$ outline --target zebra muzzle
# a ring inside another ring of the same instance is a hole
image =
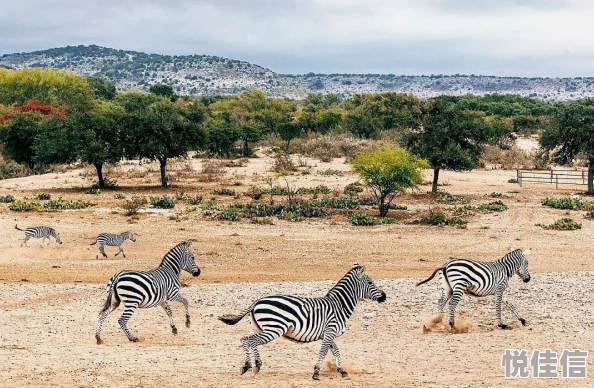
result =
[[[382,303],[386,301],[386,295],[384,291],[382,290],[380,290],[380,297],[376,300],[380,303]]]
[[[199,276],[201,272],[199,268],[198,270],[192,273],[193,277],[197,277]]]

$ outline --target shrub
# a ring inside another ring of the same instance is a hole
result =
[[[24,177],[31,175],[32,171],[23,165],[21,165],[13,161],[8,161],[0,160],[0,180]]]
[[[124,194],[120,193],[117,193],[112,196],[116,199],[126,199],[126,196]]]
[[[250,221],[251,223],[259,225],[274,225],[274,223],[272,219],[268,217],[255,217],[257,218],[252,218]]]
[[[21,200],[14,200],[9,206],[9,210],[14,211],[18,211],[23,212],[30,211],[41,210],[43,206],[40,203],[36,202],[29,202]]]
[[[119,186],[116,179],[110,178],[111,177],[106,177],[105,176],[104,181],[103,189],[117,189]],[[99,182],[96,182],[92,187],[91,189],[100,189]]]
[[[447,215],[447,213],[439,209],[429,209],[427,215],[411,222],[413,224],[418,224],[439,226],[443,226],[447,225],[460,227],[464,228],[468,222],[460,217]]]
[[[212,182],[216,181],[220,179],[224,176],[226,172],[225,163],[224,161],[216,160],[205,160],[202,164],[202,171],[200,181],[205,182]]]
[[[133,196],[130,200],[126,200],[123,206],[122,207],[126,212],[126,216],[131,216],[137,213],[140,209],[148,204],[148,200],[144,197],[139,197]]]
[[[229,196],[235,196],[236,192],[232,189],[224,188],[219,188],[221,189],[216,189],[212,190],[212,194],[214,195]]]
[[[296,189],[296,194],[327,194],[331,193],[331,189],[327,186],[323,185],[319,185],[312,188],[301,187]]]
[[[342,176],[343,174],[341,171],[333,169],[327,168],[329,169],[318,171],[317,174],[323,176]]]
[[[396,195],[423,182],[423,169],[428,167],[427,162],[412,155],[407,151],[403,149],[396,149],[385,147],[376,150],[362,153],[356,156],[352,163],[354,171],[360,174],[365,183],[369,188],[373,197],[378,205],[380,216],[388,215],[389,205]]]
[[[231,206],[224,209],[216,215],[217,220],[232,221],[239,221],[241,218],[238,209],[235,207],[231,207]]]
[[[356,196],[360,193],[364,191],[364,188],[362,183],[358,181],[354,182],[346,185],[343,192],[347,195],[352,196]]]
[[[298,171],[292,160],[290,156],[284,153],[278,153],[275,158],[273,165],[273,171],[281,175],[290,175],[291,172]]]
[[[499,198],[503,196],[503,194],[499,192],[492,192],[490,195],[490,197],[495,198]]]
[[[160,196],[150,197],[151,206],[154,208],[163,209],[171,209],[175,207],[175,201],[172,197],[164,195],[165,196]]]
[[[495,201],[485,204],[481,204],[478,208],[479,211],[490,212],[502,212],[508,210],[508,206],[500,200],[496,201]]]
[[[91,195],[99,195],[101,193],[101,189],[97,188],[91,188],[85,191],[87,192],[84,193]]]
[[[64,210],[83,209],[87,208],[93,205],[92,203],[79,201],[66,200],[59,198],[57,199],[52,199],[48,202],[43,205],[44,209],[60,210]]]
[[[0,203],[11,203],[15,201],[16,200],[14,196],[10,195],[5,195],[7,196],[0,196]]]
[[[461,196],[456,196],[444,191],[438,191],[435,196],[434,200],[436,203],[452,205],[461,205],[469,203],[468,199]]]
[[[49,200],[51,199],[51,195],[47,193],[39,193],[34,195],[34,199],[41,200]]]
[[[594,210],[594,203],[568,197],[566,198],[548,198],[548,197],[541,201],[541,205],[563,210]]]
[[[539,223],[535,225],[548,230],[563,230],[568,231],[581,229],[582,225],[575,221],[570,218],[562,218],[551,224],[547,225]]]

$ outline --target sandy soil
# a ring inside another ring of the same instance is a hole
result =
[[[97,346],[94,340],[96,314],[106,295],[101,285],[0,284],[0,356],[5,360],[0,371],[0,379],[12,386],[108,386],[112,387],[227,386],[321,386],[310,379],[320,344],[299,345],[283,339],[261,348],[264,366],[260,376],[238,374],[243,359],[238,339],[252,331],[249,317],[235,326],[227,326],[216,320],[218,315],[242,310],[255,298],[269,294],[323,295],[333,282],[238,283],[212,284],[200,279],[182,291],[191,303],[192,327],[187,330],[183,324],[183,307],[177,304],[172,305],[180,333],[176,336],[171,335],[165,312],[160,308],[137,311],[129,325],[143,340],[139,343],[129,343],[117,325],[118,309],[106,321],[103,333],[104,345]],[[439,328],[425,335],[421,326],[436,313],[437,282],[418,288],[413,287],[415,279],[384,279],[375,282],[387,292],[388,299],[385,305],[362,301],[351,319],[347,333],[337,340],[350,378],[346,381],[328,367],[321,377],[323,386],[525,386],[526,380],[504,380],[499,358],[507,347],[530,350],[550,348],[560,353],[565,348],[593,349],[594,343],[594,325],[591,320],[594,309],[591,299],[594,288],[594,272],[536,274],[528,285],[512,279],[510,296],[529,323],[525,328],[517,325],[509,311],[504,310],[504,318],[515,328],[503,331],[493,327],[494,299],[464,298],[459,308],[461,318],[470,325],[466,334],[450,334]],[[529,385],[558,386],[562,381],[539,381],[530,378]],[[572,382],[574,387],[593,383],[591,379]],[[590,357],[588,367],[592,370],[594,360]],[[343,273],[332,273],[338,279]]]
[[[309,386],[319,344],[301,346],[281,340],[262,349],[265,365],[261,376],[237,376],[242,357],[238,339],[252,330],[247,320],[231,328],[215,320],[217,315],[241,310],[257,297],[272,293],[321,295],[355,262],[365,263],[369,273],[388,293],[389,301],[384,307],[365,301],[352,318],[349,331],[338,342],[351,378],[345,381],[329,370],[323,377],[323,386],[519,386],[526,381],[504,380],[499,358],[506,348],[544,349],[593,348],[592,299],[594,268],[594,222],[584,218],[585,212],[569,212],[541,207],[540,202],[546,196],[564,196],[584,189],[570,186],[558,191],[549,186],[523,186],[508,183],[515,171],[442,172],[440,189],[469,198],[474,206],[494,200],[489,195],[498,191],[509,208],[506,212],[474,215],[466,229],[411,225],[407,223],[429,209],[428,184],[396,200],[409,210],[391,212],[398,223],[373,227],[352,227],[344,215],[293,223],[274,219],[274,225],[253,225],[248,220],[232,223],[212,220],[180,201],[173,211],[147,210],[135,217],[126,217],[112,191],[104,191],[99,196],[83,194],[94,179],[90,169],[75,169],[60,173],[0,181],[0,195],[11,194],[22,199],[43,191],[58,197],[91,201],[97,206],[78,211],[15,213],[0,203],[0,356],[5,362],[0,371],[0,386]],[[451,335],[439,326],[426,335],[421,328],[435,316],[436,284],[414,289],[415,278],[425,277],[451,256],[493,260],[514,248],[533,248],[530,265],[534,281],[526,285],[514,280],[512,297],[531,325],[507,331],[494,330],[491,320],[494,315],[493,298],[466,299],[459,310],[470,324],[466,334]],[[156,266],[166,251],[181,240],[191,241],[203,275],[198,279],[181,278],[191,286],[184,289],[192,304],[193,327],[188,330],[182,325],[183,307],[173,305],[180,334],[172,337],[162,309],[138,311],[130,325],[145,341],[130,345],[118,328],[116,313],[106,321],[103,346],[95,346],[93,337],[97,311],[104,300],[104,285],[111,275],[121,269],[147,269]],[[251,199],[213,196],[212,188],[229,187],[242,194],[253,185],[264,186],[273,160],[265,157],[250,160],[244,167],[230,167],[218,182],[206,183],[200,180],[201,161],[172,163],[171,189],[159,189],[155,164],[127,163],[108,172],[119,180],[119,193],[128,196],[186,193],[226,203]],[[295,187],[326,185],[338,191],[357,179],[342,159],[326,163],[313,160],[286,180]],[[108,248],[109,259],[99,260],[97,247],[89,245],[99,232],[119,232],[131,229],[137,236],[137,242],[124,245],[128,258],[112,258],[116,250]],[[39,241],[29,241],[29,247],[19,246],[24,233],[14,230],[16,222],[19,226],[50,225],[59,231],[65,244],[42,246]],[[543,230],[536,223],[550,223],[567,215],[582,223],[582,230],[567,232]],[[530,385],[557,385],[561,382],[529,380]],[[341,175],[323,176],[317,173],[328,169],[339,170]],[[586,386],[590,380],[570,382],[576,386]]]

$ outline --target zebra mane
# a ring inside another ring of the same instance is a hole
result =
[[[177,250],[183,246],[185,246],[185,249],[182,250],[185,252],[189,251],[191,244],[190,242],[182,241],[168,251],[164,256],[162,260],[160,265],[164,265],[163,264],[168,257],[169,257],[171,253]]]
[[[364,271],[364,266],[363,266],[359,264],[355,263],[349,271],[333,286],[330,289],[325,296],[328,297],[330,294],[335,288],[338,285],[345,279],[349,277],[350,277],[350,275],[354,274],[355,271],[360,270]]]

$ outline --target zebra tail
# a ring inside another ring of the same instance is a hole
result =
[[[438,272],[444,269],[446,267],[440,267],[436,269],[435,269],[431,276],[428,278],[422,281],[418,282],[415,286],[418,286],[428,282],[432,280]]]
[[[238,315],[227,314],[222,316],[218,317],[218,319],[228,325],[234,325],[240,321],[246,315],[252,311],[256,303],[255,301],[252,305],[243,311]]]
[[[15,230],[16,229],[20,231],[23,231],[23,229],[19,228],[17,223],[15,226]]]
[[[97,240],[94,241],[94,242],[90,244],[91,246],[96,244],[97,242]]]

